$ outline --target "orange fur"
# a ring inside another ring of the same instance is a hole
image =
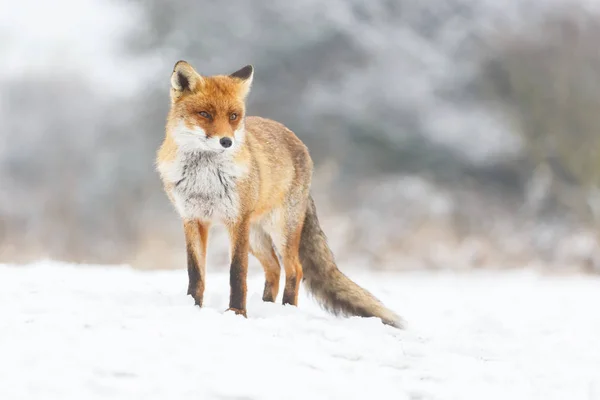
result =
[[[318,267],[303,249],[312,243],[319,245],[317,255],[324,256],[324,246],[312,227],[318,226],[309,192],[314,166],[307,148],[293,132],[283,125],[272,120],[246,115],[245,102],[253,82],[253,67],[247,66],[229,75],[201,76],[186,61],[178,61],[171,75],[171,108],[167,118],[165,138],[157,154],[157,166],[167,195],[184,221],[188,252],[189,294],[202,306],[206,249],[211,223],[222,223],[227,227],[231,241],[230,292],[229,309],[246,316],[248,252],[254,254],[265,269],[264,301],[275,301],[279,290],[280,268],[275,249],[281,254],[286,277],[282,303],[297,305],[300,282],[304,279],[311,283],[314,277],[332,268],[331,261]],[[340,306],[341,310],[381,317],[387,323],[398,325],[393,313],[385,314],[374,298],[368,297],[363,289],[335,274],[326,275],[325,288],[338,287],[339,294],[322,291],[321,286],[309,284],[309,289],[316,288],[315,296],[334,308]],[[303,228],[306,222],[311,229],[309,236]],[[351,303],[338,301],[351,295]],[[366,304],[354,304],[356,298]],[[305,263],[310,268],[302,270]]]

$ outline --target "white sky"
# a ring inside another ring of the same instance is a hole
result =
[[[125,7],[124,2],[95,0],[57,0],[53,1],[33,0],[0,0],[0,58],[2,62],[0,69],[0,78],[11,78],[27,73],[43,73],[49,69],[86,70],[88,78],[109,90],[117,89],[119,91],[133,87],[122,85],[133,85],[132,77],[136,69],[132,62],[123,62],[123,55],[118,55],[118,44],[123,42],[124,34],[139,23],[133,7]],[[113,85],[105,85],[111,81]]]

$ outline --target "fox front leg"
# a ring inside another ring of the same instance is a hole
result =
[[[239,315],[247,316],[246,307],[247,285],[248,260],[249,250],[249,222],[247,218],[243,218],[240,222],[229,227],[230,240],[231,244],[231,253],[232,255],[230,269],[230,301],[228,311],[233,311]]]
[[[205,286],[206,264],[207,244],[210,225],[194,220],[184,222],[184,229],[186,241],[187,259],[188,274],[189,280],[187,294],[193,297],[196,305],[202,307]]]

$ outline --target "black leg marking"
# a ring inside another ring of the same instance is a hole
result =
[[[246,293],[247,289],[246,285],[247,271],[247,266],[238,253],[232,258],[230,273],[230,285],[231,289],[230,296],[230,308],[236,310],[245,311],[246,307]]]
[[[286,282],[282,302],[283,304],[287,304],[296,305],[297,275],[286,277]]]
[[[189,281],[187,294],[192,296],[195,300],[195,304],[201,307],[203,302],[204,282],[200,274],[200,269],[193,251],[192,245],[188,244],[187,247],[187,257],[188,273]]]

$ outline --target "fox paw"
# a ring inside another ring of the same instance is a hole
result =
[[[227,312],[232,311],[237,315],[241,315],[247,318],[247,315],[246,310],[242,310],[234,308],[229,308],[225,311]]]

